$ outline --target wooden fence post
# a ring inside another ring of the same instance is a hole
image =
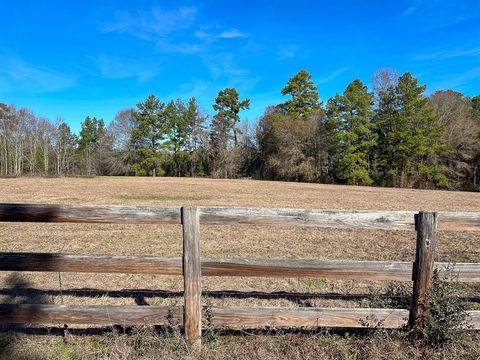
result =
[[[194,345],[199,346],[201,343],[201,319],[202,315],[201,308],[201,265],[200,250],[199,213],[197,207],[181,207],[181,216],[183,235],[183,266],[184,288],[184,311],[183,315],[185,335],[187,341]]]
[[[429,315],[429,296],[432,286],[432,280],[434,265],[434,259],[436,243],[437,213],[433,212],[419,212],[415,218],[415,228],[417,233],[416,242],[416,249],[415,262],[413,268],[413,288],[412,303],[409,316],[409,326],[415,338],[420,338]]]

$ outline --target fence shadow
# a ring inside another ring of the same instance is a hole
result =
[[[12,305],[29,305],[28,316],[34,316],[38,311],[38,305],[51,303],[46,293],[36,291],[32,288],[32,284],[23,277],[20,273],[14,272],[8,276],[5,282],[5,288],[0,289],[0,295],[5,295],[2,302],[5,304],[0,304],[0,317],[4,324],[0,324],[0,335],[4,335],[0,340],[0,358],[14,358],[10,351],[14,351],[16,340],[15,334],[18,333],[18,326],[9,323],[14,321],[17,315],[15,309]],[[35,354],[30,355],[22,354],[22,359],[29,360],[36,360],[37,358]]]

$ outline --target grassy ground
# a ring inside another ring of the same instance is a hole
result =
[[[152,178],[105,178],[46,179],[34,178],[0,179],[0,201],[22,203],[93,204],[221,205],[228,206],[283,207],[337,209],[417,210],[480,211],[480,193],[474,193],[359,187],[239,180]],[[210,257],[229,257],[384,260],[413,261],[415,244],[414,232],[404,231],[342,230],[301,227],[237,226],[224,225],[220,226],[201,226],[202,255]],[[180,302],[182,283],[179,277],[151,275],[28,273],[17,274],[5,272],[0,274],[0,302],[34,302],[73,304],[176,304]],[[181,226],[128,225],[26,224],[2,223],[0,227],[0,251],[21,251],[129,254],[169,256],[181,256]],[[364,307],[372,304],[376,295],[394,291],[408,295],[410,285],[405,283],[389,284],[382,282],[334,281],[323,279],[309,279],[213,278],[204,278],[203,287],[207,295],[204,300],[213,305],[278,306],[325,306]],[[456,262],[480,262],[480,232],[444,232],[439,233],[437,260]],[[312,347],[309,337],[282,336],[248,338],[247,347],[252,346],[252,351],[271,355],[262,358],[278,358],[287,357],[276,351],[265,350],[274,344],[283,344],[286,337],[291,350],[282,350],[292,358],[301,358],[302,350],[291,344],[298,342]],[[375,339],[335,337],[334,345],[346,350],[344,358],[365,358],[356,346],[365,341],[367,348],[378,346]],[[210,344],[210,350],[221,358],[236,352],[235,358],[242,358],[236,346],[245,338],[222,336],[220,343]],[[56,340],[25,337],[13,344],[33,345],[43,343],[47,353]],[[270,296],[270,292],[310,293],[310,297],[300,299],[294,296]],[[479,286],[461,286],[462,295],[478,296]],[[402,348],[403,339],[395,338],[389,345]],[[319,358],[336,358],[324,352]],[[256,296],[251,292],[263,292],[262,296]],[[12,351],[12,346],[4,343],[5,347]],[[95,340],[87,346],[97,346]],[[65,351],[73,351],[69,344]],[[474,301],[471,306],[479,306]],[[318,342],[326,341],[319,337]]]

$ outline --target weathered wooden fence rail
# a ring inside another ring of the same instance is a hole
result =
[[[201,276],[285,277],[372,280],[410,281],[412,277],[413,262],[375,261],[299,260],[269,259],[217,259],[201,258]],[[37,253],[0,253],[0,271],[62,272],[91,273],[157,274],[162,275],[182,275],[182,257],[131,256],[80,254]],[[454,263],[454,271],[460,282],[480,282],[480,263]],[[445,269],[453,264],[442,262],[436,262],[435,266],[441,269]]]
[[[335,228],[401,230],[414,230],[415,223],[414,219],[415,211],[360,211],[338,210],[296,209],[281,209],[208,207],[199,207],[200,222],[204,224],[225,224],[232,223],[262,225],[298,225]],[[136,224],[181,224],[180,207],[176,206],[127,206],[113,205],[105,206],[20,204],[0,204],[0,221],[9,222],[56,222],[79,223],[113,223]],[[468,212],[438,212],[439,230],[457,230],[480,231],[480,213]]]
[[[437,224],[443,230],[480,230],[480,213],[464,213],[445,212],[433,213],[405,211],[350,211],[299,209],[273,209],[206,207],[105,206],[29,205],[23,204],[0,204],[0,222],[64,222],[77,223],[182,224],[184,249],[183,258],[146,256],[91,255],[44,253],[0,253],[0,271],[33,271],[152,274],[181,275],[184,279],[184,307],[142,306],[77,306],[0,304],[0,323],[27,324],[53,324],[57,323],[105,325],[114,324],[161,324],[173,318],[184,326],[186,339],[199,343],[202,323],[201,276],[242,276],[316,278],[413,281],[412,309],[359,309],[315,308],[303,309],[216,307],[208,308],[215,326],[333,327],[361,327],[377,325],[379,321],[386,328],[400,328],[409,317],[409,326],[415,332],[420,332],[426,317],[433,267],[446,268],[450,264],[433,262],[435,250]],[[292,225],[360,229],[417,230],[417,246],[415,262],[375,261],[337,261],[262,259],[207,259],[200,256],[200,223],[221,224],[230,223],[264,225]],[[453,265],[459,281],[480,283],[480,263],[457,263]],[[473,327],[480,330],[480,311],[470,311],[470,320]]]

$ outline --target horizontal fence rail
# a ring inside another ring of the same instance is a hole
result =
[[[219,259],[201,258],[201,276],[285,277],[373,280],[406,281],[412,280],[413,262],[377,261],[301,260],[267,259]],[[93,255],[46,253],[0,253],[0,271],[64,272],[93,273],[118,273],[143,274],[182,275],[182,257],[131,256],[119,255]],[[445,270],[450,267],[460,282],[480,282],[480,263],[456,263],[436,262],[434,267]]]
[[[337,328],[363,328],[367,327],[400,328],[406,324],[409,312],[402,309],[346,308],[305,308],[251,307],[208,307],[211,325],[221,327],[242,328],[269,327],[293,327],[316,328],[320,327]],[[0,319],[4,322],[14,324],[59,324],[67,323],[71,324],[118,325],[153,325],[173,323],[183,326],[182,307],[156,306],[80,306],[13,304],[1,304],[0,309]],[[480,311],[469,311],[470,323],[473,329],[480,329]]]
[[[0,304],[0,319],[2,323],[17,324],[87,324],[107,326],[110,325],[126,325],[165,324],[173,319],[177,323],[182,324],[182,307],[154,306],[102,306],[96,305],[90,306],[31,304]]]
[[[299,209],[230,208],[224,207],[198,207],[200,214],[200,222],[206,224],[226,224],[230,223],[256,225],[271,225],[290,224],[331,228],[395,230],[414,230],[414,211],[357,211],[335,210]],[[115,223],[138,224],[180,224],[180,207],[174,206],[160,206],[80,205],[51,205],[29,204],[0,204],[0,222],[56,222],[79,223]],[[439,229],[444,230],[457,230],[480,231],[480,212],[438,212]]]

